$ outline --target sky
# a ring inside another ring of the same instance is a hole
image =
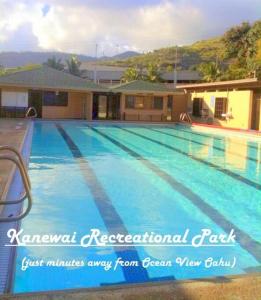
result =
[[[148,52],[162,47],[191,44],[196,41],[223,34],[230,27],[245,21],[253,22],[261,18],[261,0],[142,0],[56,0],[0,0],[0,51],[60,51],[95,56],[95,45],[98,44],[98,56],[107,55],[114,55],[126,51]]]

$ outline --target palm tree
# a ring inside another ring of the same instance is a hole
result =
[[[4,66],[0,65],[0,76],[3,75],[7,74],[6,73],[6,68],[5,70]]]
[[[203,76],[203,80],[207,82],[212,82],[220,79],[221,73],[221,71],[217,63],[215,62],[207,62],[209,63],[204,63],[200,65],[198,69]]]
[[[43,64],[50,67],[61,71],[64,70],[64,64],[61,63],[61,59],[57,59],[54,55],[53,57],[48,59],[47,62],[46,62]]]
[[[147,81],[154,82],[161,82],[162,80],[160,70],[158,65],[151,63],[147,66],[147,70],[145,78]]]
[[[80,68],[81,62],[79,61],[77,56],[76,55],[72,55],[70,59],[66,60],[67,65],[69,73],[76,76],[81,76],[82,74],[82,70],[80,70]]]
[[[122,81],[124,82],[128,82],[141,79],[142,78],[141,71],[140,71],[135,67],[130,67],[126,69],[122,77]]]

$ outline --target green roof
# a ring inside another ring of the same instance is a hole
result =
[[[9,86],[17,86],[37,88],[63,89],[85,91],[91,91],[104,92],[108,91],[108,89],[92,82],[89,82],[79,77],[70,74],[65,72],[54,69],[47,66],[41,66],[34,69],[23,71],[19,71],[11,74],[0,76],[0,86],[8,85]]]
[[[130,82],[112,87],[111,90],[113,92],[144,92],[142,91],[151,92],[173,92],[176,90],[172,89],[169,89],[165,84],[159,83],[154,83],[146,81],[140,80],[136,80]]]

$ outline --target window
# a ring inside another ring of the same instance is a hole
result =
[[[162,110],[163,108],[163,97],[141,96],[126,95],[126,101],[125,107],[131,109],[153,109]]]
[[[203,99],[201,98],[194,98],[193,101],[193,113],[192,111],[193,116],[200,117],[201,115],[201,113],[203,105]]]
[[[140,96],[136,96],[128,95],[126,97],[126,108],[133,109],[143,109],[144,107],[144,97]]]
[[[66,92],[59,92],[57,95],[56,92],[50,91],[45,91],[43,94],[43,105],[46,106],[67,106],[68,104],[68,93]]]
[[[144,104],[144,97],[135,97],[135,108],[138,109],[143,109],[145,105]]]
[[[67,106],[68,104],[68,93],[66,92],[59,92],[57,96],[56,94],[56,105],[59,106]]]
[[[126,95],[126,105],[125,103],[126,108],[134,108],[135,104],[135,97],[133,96],[128,95],[127,97]]]
[[[163,98],[161,97],[154,97],[152,105],[152,108],[155,109],[162,110],[163,108]]]
[[[227,98],[216,98],[215,101],[215,110],[214,117],[217,118],[221,119],[222,118],[222,114],[228,113],[227,112]]]

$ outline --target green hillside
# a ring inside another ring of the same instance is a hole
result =
[[[224,46],[221,37],[200,41],[195,43],[190,46],[186,46],[178,47],[177,63],[178,69],[193,69],[197,66],[202,63],[211,61],[216,60],[217,57],[221,59],[224,55]],[[137,66],[141,65],[145,66],[151,63],[157,64],[164,68],[170,66],[174,66],[176,54],[176,47],[169,47],[160,49],[159,49],[149,53],[137,56],[124,60],[116,60],[101,62],[101,64],[116,66]]]
[[[176,54],[176,47],[163,48],[141,55],[122,60],[113,60],[99,63],[114,66],[121,66],[135,68],[146,68],[152,64],[160,69],[167,69],[171,70],[177,61],[177,68],[183,70],[197,70],[201,72],[204,80],[209,81],[235,79],[257,76],[261,77],[261,19],[252,24],[245,22],[237,26],[231,28],[222,36],[205,40],[199,41],[191,45],[177,47],[177,57]]]

